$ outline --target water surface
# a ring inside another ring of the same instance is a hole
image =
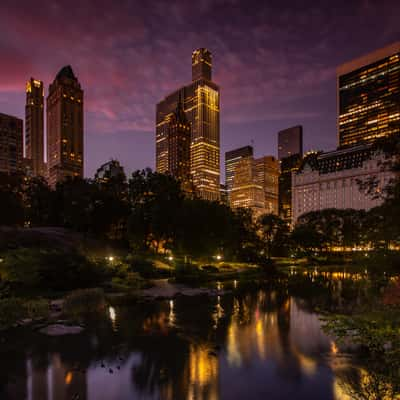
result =
[[[309,400],[314,399],[348,399],[342,388],[339,372],[351,365],[353,359],[339,351],[337,343],[323,332],[317,310],[331,311],[358,304],[369,296],[370,285],[357,276],[312,276],[282,280],[274,284],[244,286],[238,283],[221,285],[221,289],[232,289],[232,292],[219,296],[179,297],[173,300],[163,300],[126,307],[110,307],[99,317],[91,320],[82,334],[55,338],[19,330],[1,338],[0,367],[0,399],[59,400],[160,399],[164,400],[283,399]]]

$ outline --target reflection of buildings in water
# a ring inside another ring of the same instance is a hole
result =
[[[221,299],[219,295],[217,297],[217,303],[215,307],[215,309],[212,315],[212,318],[214,322],[213,327],[215,330],[216,328],[217,330],[220,319],[224,316],[224,310],[222,306],[221,305]]]
[[[210,346],[206,344],[191,344],[189,352],[189,386],[187,400],[218,400],[219,386],[219,361],[217,355],[210,354],[211,350]]]
[[[247,301],[246,297],[240,300],[235,298],[233,302],[233,311],[227,333],[227,358],[230,365],[237,367],[251,363],[255,355],[262,360],[269,359],[274,360],[279,372],[294,378],[299,377],[301,373],[311,377],[317,370],[318,360],[313,356],[321,351],[329,351],[331,343],[328,338],[323,334],[318,316],[300,310],[292,298],[281,298],[273,291],[269,296],[261,295],[257,297],[257,302],[253,304]],[[249,314],[249,308],[251,316],[249,320],[241,318],[244,313]],[[266,311],[266,302],[275,308],[271,311]]]
[[[62,362],[59,354],[52,354],[49,359],[49,363],[47,367],[37,365],[29,358],[27,362],[28,376],[28,400],[69,400],[79,395],[79,400],[87,400],[87,394],[86,371],[78,371],[68,367]]]

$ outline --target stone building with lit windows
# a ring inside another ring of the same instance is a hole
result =
[[[49,92],[47,98],[47,151],[48,181],[51,187],[55,187],[56,183],[64,180],[68,177],[83,177],[84,145],[83,131],[84,127],[83,102],[83,91],[78,80],[70,66],[65,66],[60,70],[52,84],[49,87]]]
[[[258,159],[251,157],[246,157],[240,160],[236,166],[233,181],[233,185],[230,194],[230,204],[232,208],[248,208],[252,210],[255,219],[264,214],[278,214],[278,190],[279,168],[278,160],[271,156],[266,156]]]
[[[382,162],[385,156],[381,153],[373,150],[371,145],[366,144],[324,153],[311,153],[305,156],[299,170],[292,174],[292,226],[302,214],[313,211],[319,211],[327,208],[346,209],[368,210],[382,203],[382,198],[367,194],[360,187],[360,182],[364,182],[369,178],[374,177],[377,183],[376,192],[380,194],[393,177],[393,172],[382,168]]]
[[[44,159],[44,87],[42,81],[31,78],[26,84],[25,126],[25,157],[29,163],[32,176],[45,176],[46,173]]]
[[[0,113],[0,172],[11,174],[19,171],[22,169],[23,155],[23,121],[16,117]]]
[[[168,138],[171,118],[176,109],[180,98],[182,102],[182,107],[191,129],[190,158],[190,171],[196,193],[203,199],[212,200],[220,200],[220,157],[219,88],[212,80],[212,55],[207,49],[201,48],[194,51],[192,55],[192,83],[180,88],[163,99],[156,107],[156,172],[168,173],[170,159],[169,152],[170,151]]]
[[[400,42],[398,42],[346,63],[337,68],[337,81],[338,139],[340,148],[352,146],[364,143],[369,143],[379,138],[400,133]]]

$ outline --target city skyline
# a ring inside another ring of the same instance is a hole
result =
[[[110,15],[105,22],[91,17],[89,27],[79,23],[94,10],[81,5],[76,11],[59,3],[57,7],[45,2],[40,11],[32,9],[30,15],[22,16],[20,8],[5,0],[0,18],[5,33],[0,46],[4,62],[0,67],[0,112],[24,118],[25,82],[32,76],[45,82],[45,90],[60,67],[71,63],[85,89],[86,109],[85,176],[92,177],[98,166],[112,158],[117,158],[128,171],[149,166],[154,168],[154,106],[162,93],[168,93],[191,78],[183,60],[197,47],[208,47],[215,57],[214,79],[221,87],[221,153],[250,144],[253,139],[257,157],[266,154],[276,155],[276,132],[293,125],[303,124],[305,150],[313,149],[331,150],[336,147],[336,66],[398,40],[400,29],[395,22],[397,2],[388,1],[373,5],[369,2],[337,3],[330,5],[306,7],[292,7],[290,11],[274,5],[254,5],[257,11],[246,17],[239,2],[204,2],[200,8],[177,2],[170,4],[171,17],[162,30],[154,28],[167,12],[164,6],[155,7],[150,14],[145,6],[138,7],[136,14],[127,4],[109,6],[103,1],[97,9]],[[65,16],[71,17],[71,26],[64,30],[58,29]],[[181,35],[197,12],[198,17],[187,35]],[[206,31],[199,23],[203,18],[208,20]],[[28,45],[40,42],[40,48]],[[221,181],[224,174],[221,162]],[[353,41],[346,40],[350,33]]]

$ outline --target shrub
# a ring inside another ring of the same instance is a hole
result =
[[[219,268],[215,266],[211,265],[205,265],[200,268],[204,271],[213,273],[217,273],[219,272]]]
[[[0,299],[0,329],[5,329],[13,326],[18,321],[26,317],[26,312],[23,301],[17,298],[10,298],[6,299]]]
[[[153,279],[158,278],[169,275],[168,271],[166,271],[159,269],[155,266],[154,262],[144,257],[138,256],[131,256],[130,259],[131,266],[131,270],[140,274],[144,278],[149,279]]]
[[[58,251],[56,250],[42,250],[30,248],[26,249],[11,250],[4,255],[4,260],[0,265],[0,279],[8,284],[15,290],[59,290],[59,291],[98,286],[108,277],[109,270],[104,262],[98,262],[91,260],[79,253]]]
[[[74,291],[65,297],[64,302],[64,313],[69,316],[76,317],[90,313],[102,311],[106,307],[105,298],[103,290],[96,288],[90,289],[83,289]]]
[[[37,300],[33,300],[27,301],[24,305],[26,316],[28,318],[32,319],[36,319],[47,318],[49,315],[49,304],[48,300],[43,299],[39,299]]]

